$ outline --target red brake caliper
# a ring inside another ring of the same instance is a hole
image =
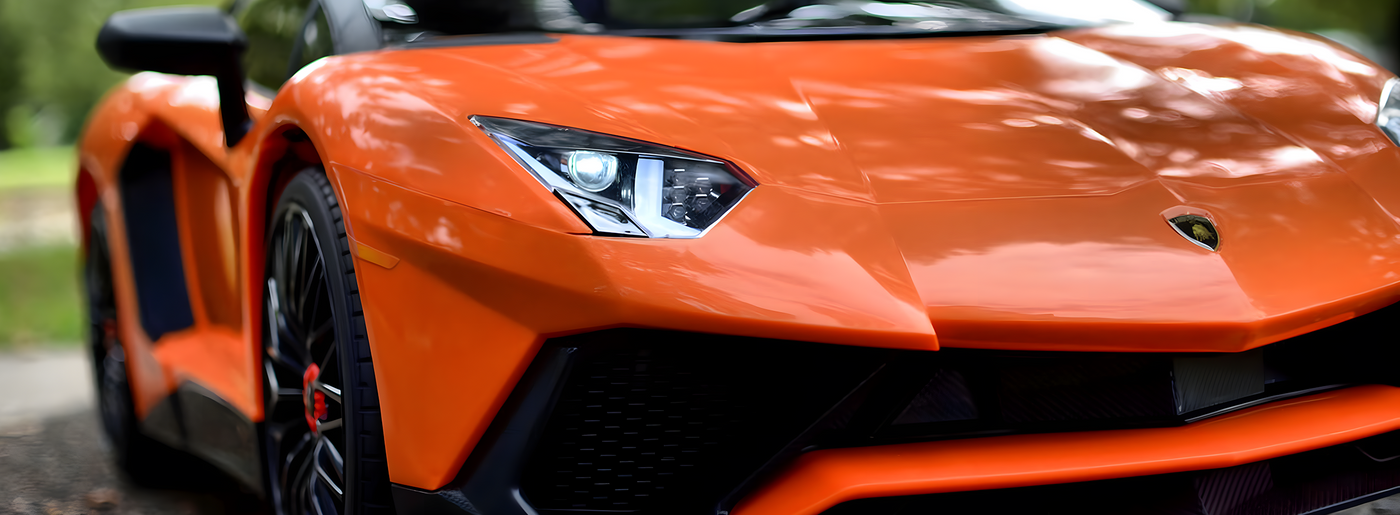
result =
[[[305,408],[304,412],[308,425],[313,433],[317,432],[317,420],[325,420],[328,416],[324,393],[314,389],[313,385],[320,373],[319,367],[315,364],[311,364],[304,374],[303,379],[303,397]]]
[[[102,322],[103,337],[105,338],[102,342],[107,349],[105,350],[110,350],[111,344],[118,341],[118,330],[116,321],[112,319],[107,319]]]

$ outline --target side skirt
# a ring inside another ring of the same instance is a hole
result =
[[[256,424],[209,389],[191,381],[183,381],[174,393],[158,403],[141,423],[141,430],[153,438],[206,460],[256,492],[263,493],[262,470],[258,445]]]

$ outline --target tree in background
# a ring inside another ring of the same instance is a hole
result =
[[[1374,37],[1384,37],[1395,30],[1396,13],[1400,11],[1400,3],[1392,0],[1191,0],[1192,11],[1222,15],[1245,21],[1311,32],[1322,30],[1347,30]]]
[[[0,23],[0,122],[2,122],[11,105],[20,95],[20,72],[17,60],[13,58],[21,51],[19,40],[14,33],[8,30]],[[0,150],[12,146],[11,139],[6,123],[0,123]],[[4,4],[0,2],[0,13],[3,13]],[[14,0],[0,0],[8,2]]]
[[[0,149],[16,146],[45,146],[73,142],[87,114],[105,92],[126,75],[108,69],[96,53],[94,46],[97,32],[108,15],[119,10],[175,4],[218,4],[218,0],[0,0]]]
[[[1321,34],[1358,48],[1375,59],[1393,67],[1400,55],[1400,2],[1393,0],[1191,0],[1191,11],[1199,13],[1219,15],[1243,21]]]

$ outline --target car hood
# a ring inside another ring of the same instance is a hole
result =
[[[1326,159],[1283,132],[1229,104],[1228,96],[1247,86],[1241,78],[1180,66],[1161,66],[1112,52],[1128,35],[1099,28],[1048,35],[747,44],[604,37],[565,37],[556,44],[467,49],[447,55],[514,76],[528,101],[507,103],[501,115],[578,125],[569,111],[592,113],[586,127],[685,148],[733,160],[763,183],[878,203],[1106,195],[1161,178],[1217,184],[1260,176],[1313,175],[1327,169]],[[1277,42],[1239,41],[1267,33],[1313,54],[1332,53],[1331,59],[1374,73],[1372,66],[1324,44],[1253,28],[1237,33],[1191,25],[1163,24],[1178,32],[1170,36],[1208,39],[1211,48],[1270,57],[1257,47]],[[1292,70],[1299,82],[1335,70]],[[568,107],[533,100],[553,96]]]
[[[1395,301],[1400,273],[1400,241],[1398,186],[1376,178],[1399,163],[1394,147],[1370,123],[1386,72],[1332,44],[1261,28],[1165,24],[1080,30],[1044,35],[744,44],[566,35],[552,43],[435,49],[443,69],[424,71],[422,92],[438,94],[434,106],[479,106],[446,115],[459,121],[474,113],[554,123],[670,145],[733,161],[761,185],[806,198],[852,203],[877,216],[880,222],[861,226],[891,243],[905,270],[862,264],[894,297],[924,312],[943,345],[1062,350],[1241,350],[1338,322]],[[1169,227],[1167,217],[1188,212],[1208,217],[1219,227],[1219,252],[1196,246]],[[841,249],[838,240],[794,237],[790,228],[781,236],[748,234],[758,244],[781,246],[803,239],[801,251],[849,255],[859,263],[866,250]],[[472,88],[469,77],[487,73],[507,78],[507,87]],[[745,216],[727,219],[742,234]]]

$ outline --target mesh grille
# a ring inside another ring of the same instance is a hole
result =
[[[539,464],[540,481],[546,504],[567,508],[634,509],[648,506],[648,498],[685,488],[685,482],[731,443],[748,409],[734,384],[675,359],[655,359],[648,350],[608,353],[575,365],[574,379],[566,385],[555,412],[553,440]]]
[[[612,342],[602,345],[580,345],[522,482],[523,493],[538,510],[631,511],[672,514],[713,513],[718,502],[880,365],[884,351],[759,340],[708,337],[700,342],[687,341],[687,336],[670,334],[664,346],[654,341]]]

